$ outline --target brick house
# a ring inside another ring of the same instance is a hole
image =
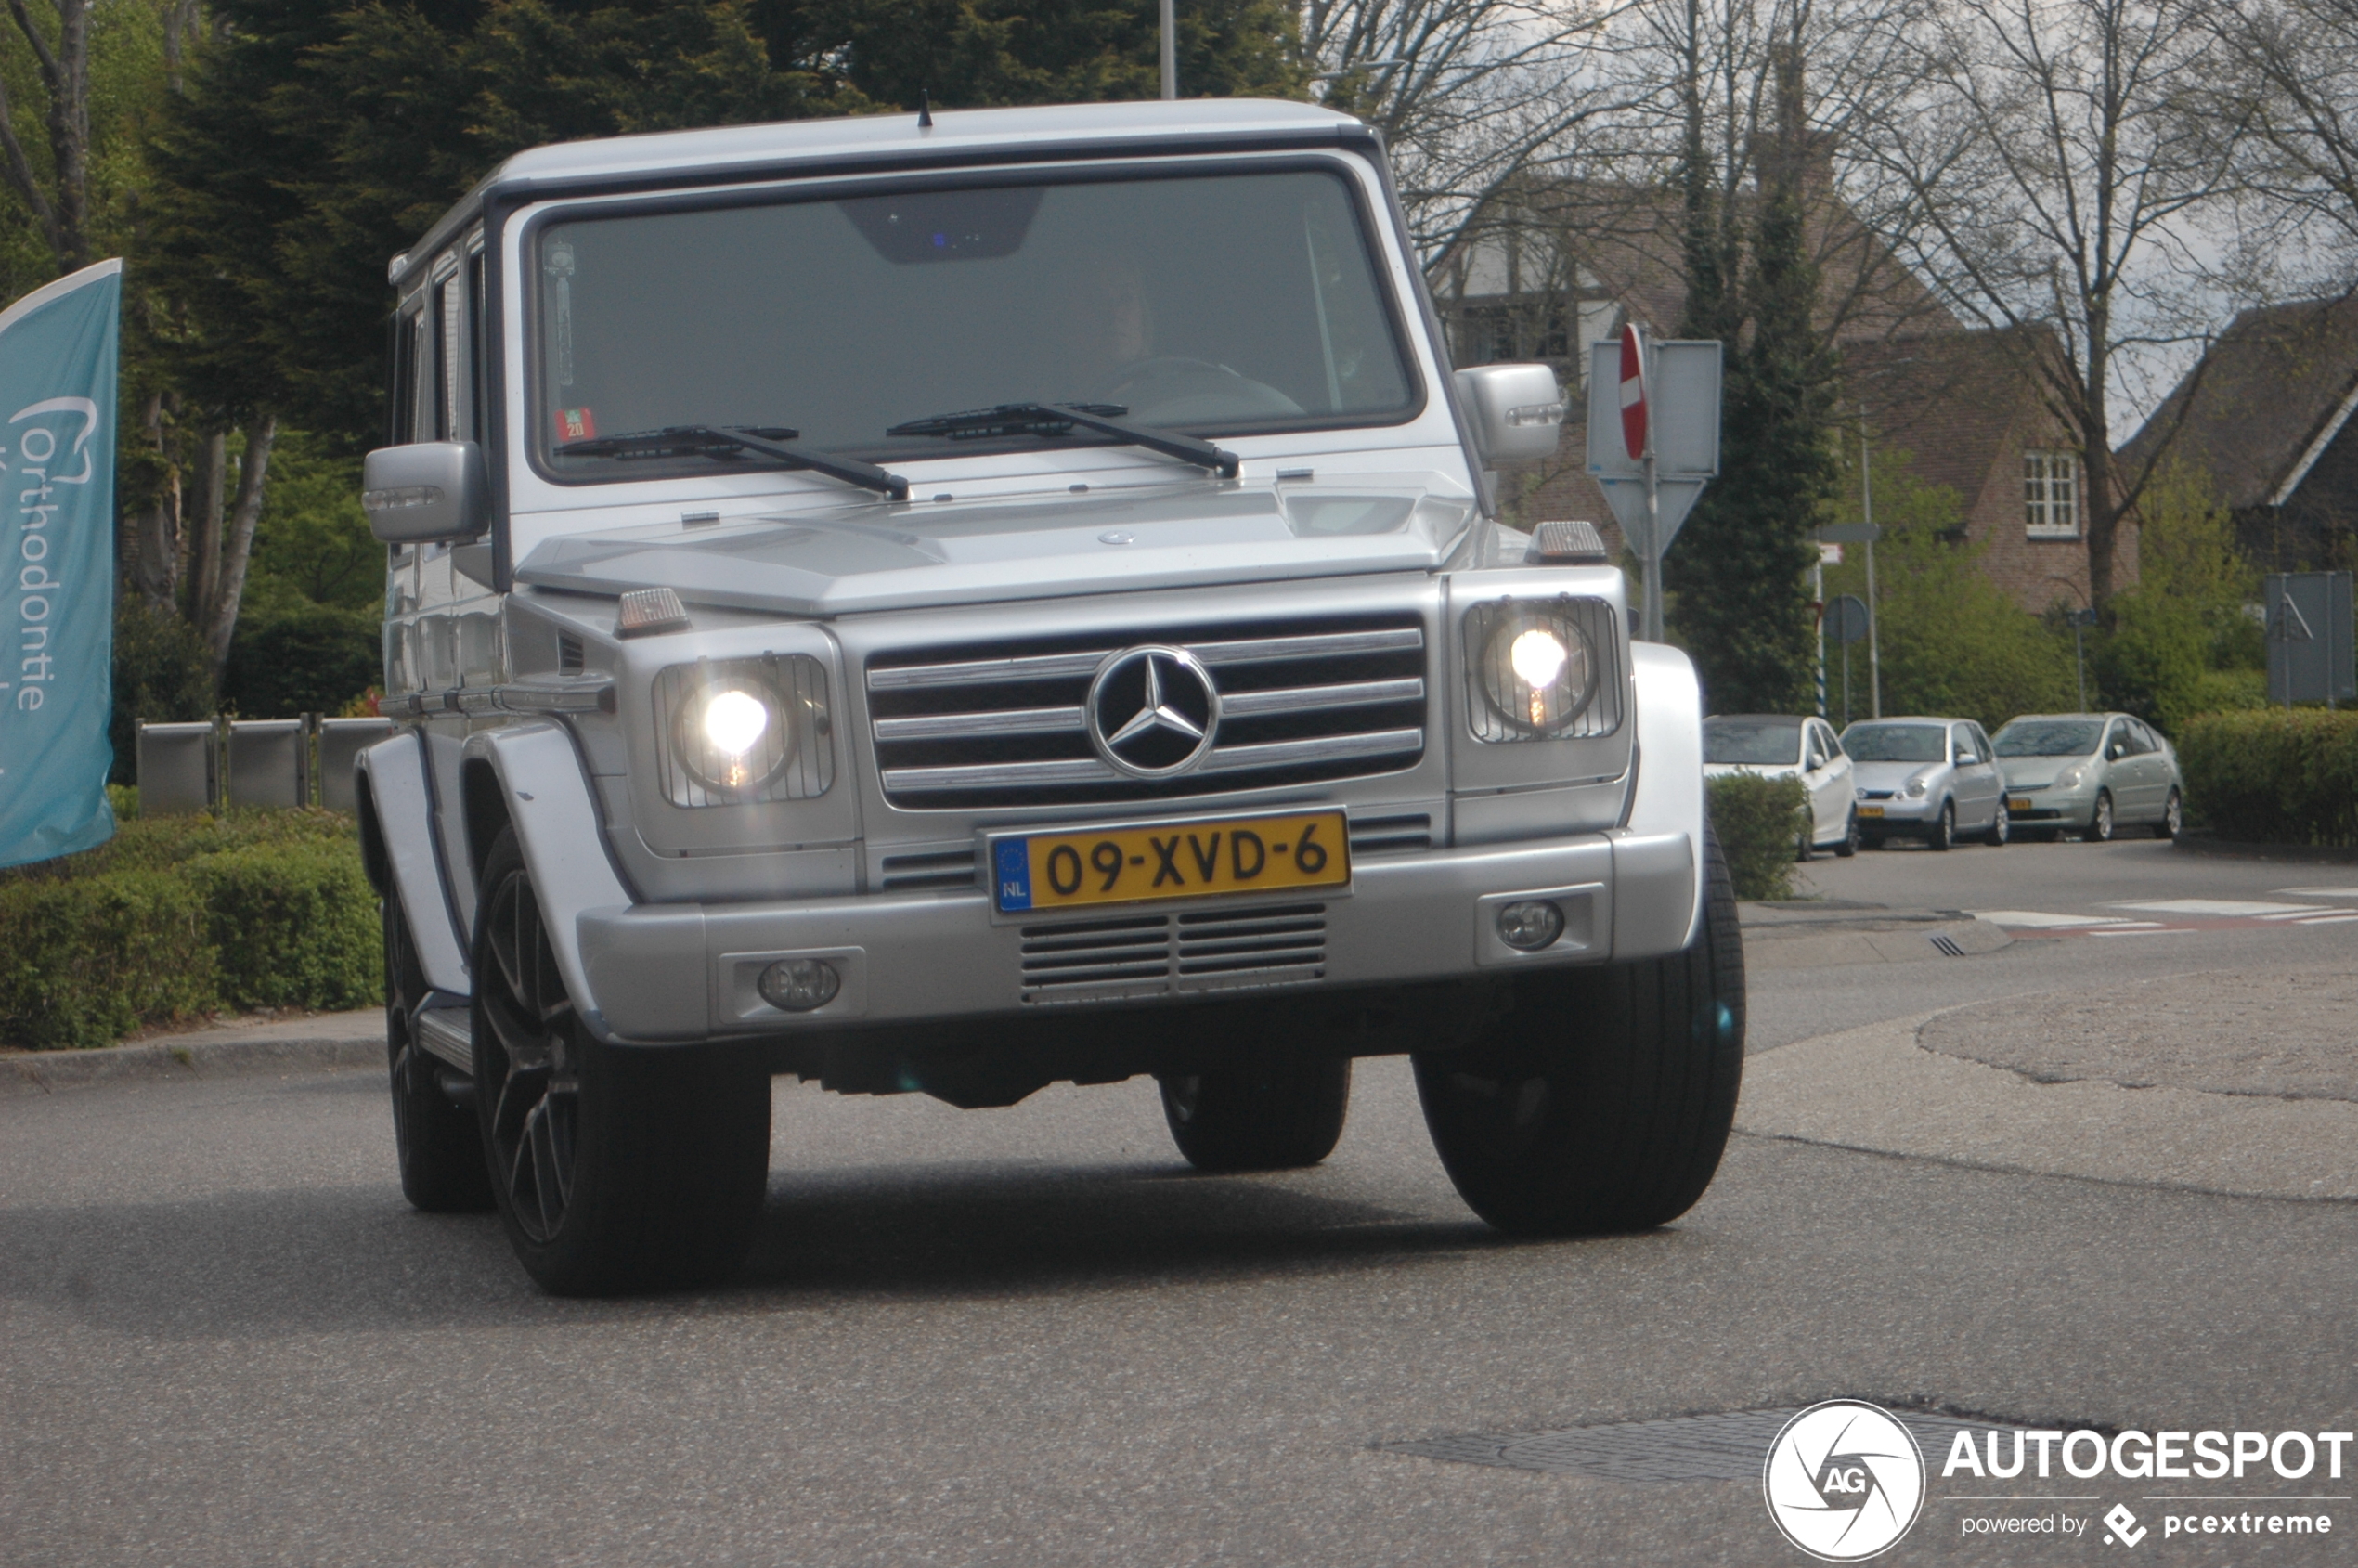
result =
[[[2132,473],[2159,443],[2170,440],[2182,459],[2205,473],[2236,524],[2238,543],[2263,571],[2348,570],[2358,562],[2358,299],[2347,296],[2253,308],[2239,314],[2138,434],[2121,451]]]
[[[1958,494],[1965,538],[1983,545],[1982,569],[2028,610],[2041,612],[2056,602],[2085,603],[2088,577],[2079,459],[2041,397],[2033,368],[2037,343],[2020,334],[1966,329],[1859,220],[1833,190],[1830,137],[1815,136],[1805,173],[1806,232],[1821,279],[1817,325],[1832,336],[1844,364],[1847,456],[1855,461],[1859,411],[1874,447],[1906,452],[1915,479],[1949,486]],[[1522,519],[1584,518],[1597,522],[1615,550],[1623,542],[1606,499],[1584,471],[1588,348],[1634,320],[1665,336],[1682,315],[1681,207],[1676,191],[1558,181],[1523,189],[1503,215],[1477,229],[1435,268],[1435,295],[1458,366],[1531,358],[1554,364],[1570,399],[1558,459],[1521,474],[1527,490],[1514,510]],[[2137,581],[2135,530],[2122,529],[2116,547],[2115,583],[2124,588]]]

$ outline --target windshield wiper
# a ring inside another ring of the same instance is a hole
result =
[[[886,434],[889,436],[939,436],[955,440],[1017,434],[1064,434],[1076,427],[1116,436],[1125,442],[1200,466],[1228,479],[1237,476],[1240,461],[1237,455],[1200,439],[1114,417],[1129,412],[1121,405],[1080,404],[1050,405],[1027,401],[923,419],[894,425]]]
[[[774,459],[884,494],[894,500],[907,500],[910,487],[905,477],[861,460],[824,452],[793,443],[799,431],[782,427],[721,427],[684,425],[628,434],[588,438],[562,444],[555,448],[559,456],[645,459],[741,451]]]

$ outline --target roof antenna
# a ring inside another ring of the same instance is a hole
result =
[[[917,123],[917,129],[927,130],[933,128],[934,123],[930,109],[929,98],[929,90],[921,88],[921,102]]]

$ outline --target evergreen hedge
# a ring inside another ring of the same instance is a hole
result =
[[[1707,780],[1708,812],[1739,900],[1778,900],[1792,896],[1792,877],[1800,835],[1807,830],[1807,797],[1802,784],[1793,777],[1771,778],[1743,771]]]
[[[349,1009],[382,1004],[382,963],[376,900],[361,868],[356,824],[351,817],[319,810],[124,821],[110,843],[79,856],[0,872],[0,1044],[42,1050],[106,1045],[140,1028],[190,1019],[225,1008]]]
[[[2358,712],[2314,709],[2273,709],[2212,714],[2190,720],[2177,742],[2190,828],[2221,840],[2310,847],[2358,846]]]

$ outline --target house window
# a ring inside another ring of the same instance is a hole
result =
[[[2033,538],[2077,538],[2080,533],[2080,468],[2078,455],[2069,451],[2030,450],[2025,452],[2026,515],[2027,534]]]

